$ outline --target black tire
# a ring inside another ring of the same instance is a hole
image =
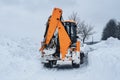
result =
[[[75,68],[79,68],[80,66],[80,64],[73,63],[73,60],[72,62],[72,67]]]
[[[84,56],[85,58],[84,52],[81,52],[80,55],[80,64],[83,64],[84,62]]]
[[[49,61],[48,63],[44,63],[44,67],[49,68],[53,68],[53,61]]]

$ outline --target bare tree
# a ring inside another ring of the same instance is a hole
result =
[[[70,20],[74,20],[78,26],[79,24],[80,26],[79,22],[80,24],[80,18],[77,13],[78,12],[74,12],[67,18]]]
[[[81,33],[83,44],[85,41],[85,40],[89,38],[89,36],[94,34],[96,32],[93,32],[93,27],[90,25],[82,23],[84,26],[82,28],[82,33]]]
[[[82,30],[83,24],[82,26],[81,22],[84,23],[84,21],[81,21],[79,16],[77,12],[73,12],[68,18],[70,20],[71,20],[75,21],[77,26],[79,30],[78,31],[77,29],[78,33],[82,32],[80,30]]]
[[[88,39],[90,35],[94,34],[93,29],[93,27],[92,26],[85,23],[85,21],[81,21],[79,16],[77,12],[73,12],[68,18],[70,20],[74,20],[76,22],[77,26],[77,32],[80,36],[82,38],[83,44],[87,38]]]

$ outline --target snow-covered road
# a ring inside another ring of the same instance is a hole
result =
[[[70,69],[59,69],[55,68],[51,69],[44,68],[43,66],[40,62],[40,54],[38,50],[40,45],[40,44],[29,38],[16,39],[12,39],[5,37],[0,37],[0,80],[120,80],[120,41],[116,39],[110,38],[106,41],[103,41],[97,44],[90,46],[88,46],[86,45],[87,48],[93,49],[93,51],[89,52],[88,57],[88,64],[77,69],[72,68]],[[88,50],[90,49],[85,49]]]

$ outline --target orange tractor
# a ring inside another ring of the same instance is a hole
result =
[[[79,67],[81,62],[82,57],[81,59],[80,48],[80,42],[77,35],[77,27],[75,21],[72,20],[62,21],[62,10],[58,8],[54,8],[54,9],[51,16],[49,18],[47,23],[46,30],[44,35],[44,39],[41,46],[40,51],[42,53],[41,56],[41,62],[45,65],[43,66],[49,67],[53,67],[57,65],[57,66],[59,65],[70,64],[74,67]]]

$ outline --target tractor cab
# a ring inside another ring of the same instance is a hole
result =
[[[76,43],[77,39],[77,27],[75,21],[71,20],[67,20],[69,21],[64,21],[64,25],[65,29],[67,32],[72,42],[72,43]]]

